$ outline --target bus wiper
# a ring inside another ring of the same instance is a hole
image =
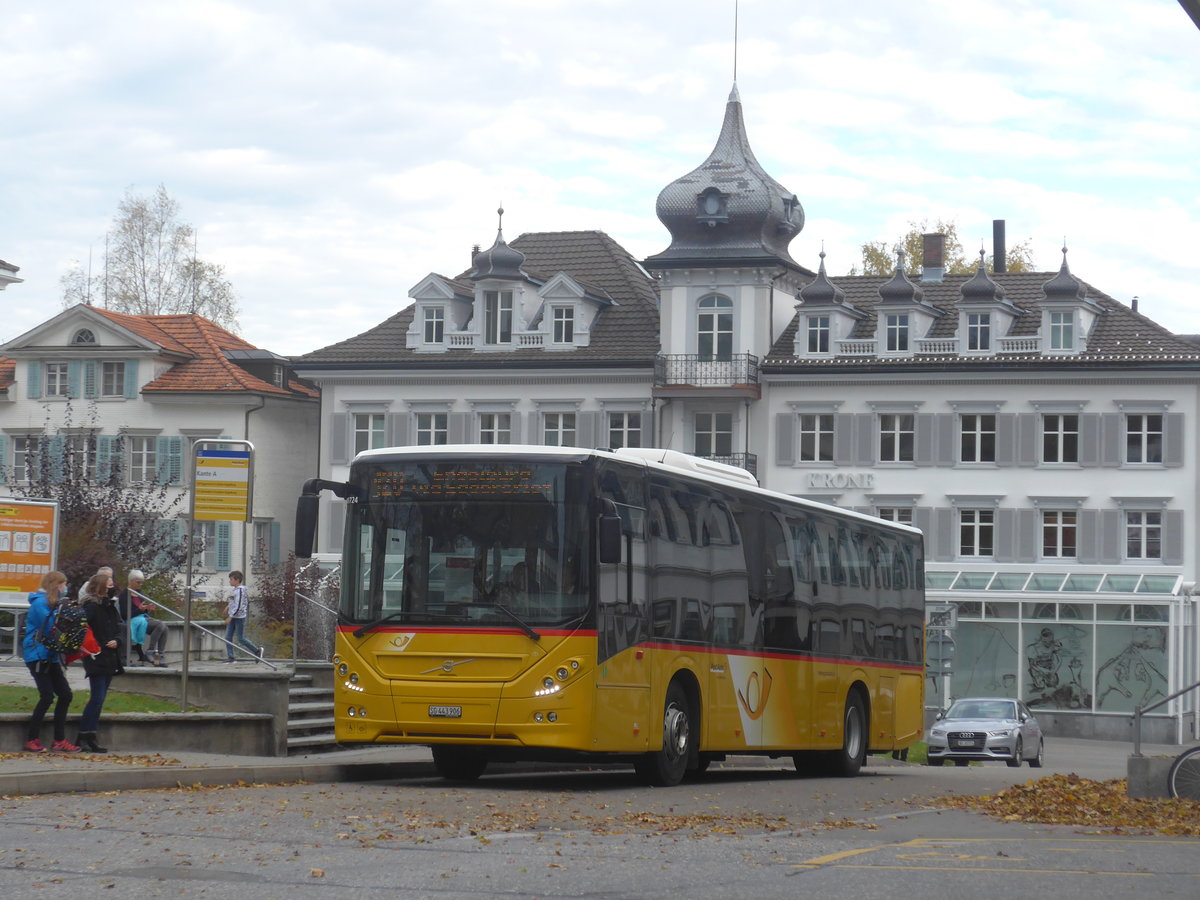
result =
[[[514,612],[499,602],[493,601],[493,607],[504,614],[520,627],[533,641],[540,641],[540,634]]]
[[[381,625],[408,615],[410,611],[404,610],[400,610],[370,622],[360,627],[354,631],[355,638],[361,638],[363,634]]]

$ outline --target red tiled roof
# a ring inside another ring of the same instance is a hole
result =
[[[148,392],[252,392],[288,396],[298,394],[305,397],[316,397],[316,392],[307,386],[291,381],[287,387],[279,387],[252,374],[227,358],[225,350],[254,350],[258,348],[202,316],[191,314],[163,315],[130,315],[96,308],[102,316],[171,352],[193,357],[175,366],[141,389]]]
[[[0,389],[6,390],[14,383],[15,377],[15,360],[0,357]]]

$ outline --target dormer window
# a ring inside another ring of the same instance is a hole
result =
[[[808,352],[824,354],[830,352],[830,315],[812,315],[807,317],[807,342]]]
[[[489,344],[507,344],[512,342],[513,310],[513,291],[484,291],[484,341]]]
[[[423,312],[424,340],[425,344],[440,344],[444,342],[445,308],[441,306],[427,306]]]
[[[75,345],[92,345],[96,344],[95,334],[90,329],[82,328],[77,331],[72,338],[71,343]]]
[[[730,299],[722,296],[709,296],[699,302],[697,326],[697,351],[702,361],[728,361],[732,359],[733,349],[733,304]]]
[[[557,344],[569,344],[574,342],[575,322],[575,309],[571,306],[555,306],[553,310],[553,324],[552,341]]]
[[[1049,334],[1051,350],[1073,350],[1075,345],[1074,334],[1074,313],[1071,311],[1053,312],[1049,312]]]
[[[888,352],[907,352],[910,346],[909,337],[909,314],[887,314],[885,318],[885,347]]]
[[[697,196],[697,220],[711,226],[728,221],[727,208],[727,195],[711,186]]]
[[[985,351],[990,349],[991,327],[991,317],[989,313],[968,313],[967,318],[967,351]]]

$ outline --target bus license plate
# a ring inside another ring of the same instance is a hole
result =
[[[437,706],[431,705],[428,710],[429,717],[457,718],[461,718],[462,714],[462,706]]]

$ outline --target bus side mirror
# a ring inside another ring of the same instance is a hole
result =
[[[598,559],[600,564],[616,564],[621,562],[621,520],[619,516],[607,514],[601,516],[599,522],[599,536]]]
[[[315,536],[319,503],[319,494],[302,494],[297,501],[295,533],[295,556],[300,559],[311,559]]]

